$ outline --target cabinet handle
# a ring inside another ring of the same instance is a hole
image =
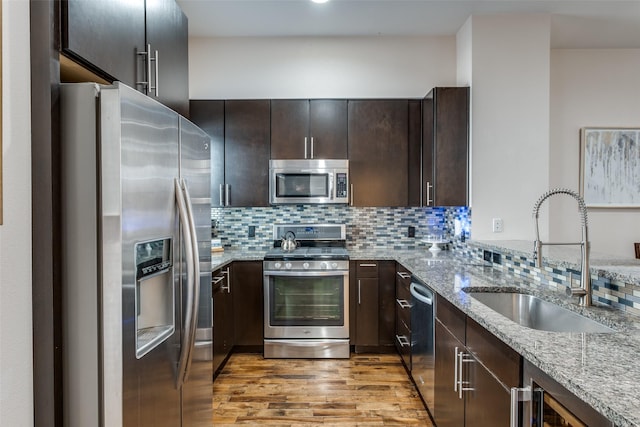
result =
[[[220,281],[225,279],[225,276],[220,275],[213,278],[212,283],[214,285],[218,284]]]
[[[219,197],[220,203],[219,201],[219,206],[225,206],[224,201],[224,184],[220,184],[219,187]]]
[[[432,198],[431,200],[430,189],[433,188],[433,184],[432,186],[428,180],[426,183],[426,206],[431,206],[431,202],[432,204],[433,202]]]
[[[358,303],[360,306],[361,302],[361,280],[358,280]]]
[[[518,403],[521,401],[528,402],[532,400],[531,388],[529,387],[520,388],[516,387],[512,387],[510,390],[510,427],[519,427],[519,420],[520,416],[519,411],[519,407]]]
[[[404,279],[408,279],[412,276],[411,275],[405,272],[397,272],[397,274],[400,278]]]
[[[377,267],[377,264],[375,263],[362,263],[358,265],[361,267]]]
[[[410,346],[410,343],[407,337],[406,336],[402,336],[396,335],[396,339],[397,339],[401,347]]]
[[[464,385],[468,385],[470,381],[464,381],[463,376],[463,363],[472,363],[475,361],[470,356],[465,353],[461,351],[458,355],[459,359],[458,387],[459,399],[463,399],[463,391],[472,391],[475,389],[471,387],[464,387]]]
[[[458,349],[457,345],[454,349],[454,389],[453,387],[454,392],[457,392],[458,384]]]
[[[403,309],[407,308],[411,308],[412,307],[410,303],[408,301],[404,300],[396,299],[398,305]]]
[[[220,288],[224,291],[225,289],[229,295],[231,292],[231,283],[230,268],[228,267],[227,269],[222,271],[222,275],[226,275],[227,281],[227,287],[223,286]]]
[[[306,136],[304,139],[304,159],[307,159],[308,157],[308,152],[307,145],[308,139]]]
[[[155,63],[155,85],[150,88],[155,91],[155,96],[159,98],[159,55],[158,50],[155,50],[155,57],[153,60]]]
[[[350,184],[350,201],[349,205],[352,206],[354,206],[354,188],[353,184]]]
[[[312,136],[310,139],[310,154],[311,154],[310,158],[313,159],[314,157],[314,139]]]
[[[136,84],[144,86],[147,94],[151,91],[151,60],[152,62],[151,53],[151,45],[147,43],[146,50],[147,51],[137,52],[137,55],[144,56],[146,57],[145,61],[146,75],[146,81],[136,81]]]
[[[224,206],[230,206],[230,184],[225,184],[225,201]]]

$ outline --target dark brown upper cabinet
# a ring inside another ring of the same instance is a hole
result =
[[[469,129],[469,87],[436,87],[429,92],[423,101],[423,159],[422,202],[422,206],[464,206],[468,204],[468,151]]]
[[[147,46],[150,50],[152,59],[151,88],[147,88],[147,94],[173,109],[184,116],[189,117],[188,59],[188,20],[175,0],[146,0],[146,40]],[[144,59],[148,61],[146,54]]]
[[[349,159],[352,202],[352,206],[385,207],[408,206],[409,121],[409,107],[408,100],[350,100],[348,111]]]
[[[271,159],[347,159],[347,100],[317,100],[295,99],[293,100],[271,100]]]
[[[197,125],[209,135],[211,139],[211,188],[212,206],[224,206],[225,160],[224,107],[226,101],[220,100],[192,100],[190,103],[190,115],[191,121]]]
[[[225,102],[224,126],[225,130],[225,147],[224,154],[225,176],[224,192],[225,206],[244,207],[260,207],[269,206],[268,170],[270,154],[270,105],[269,100],[233,100]]]
[[[148,0],[110,1],[64,0],[61,4],[61,52],[87,69],[108,81],[120,81],[149,95],[183,115],[188,117],[188,25],[186,17],[174,0]]]

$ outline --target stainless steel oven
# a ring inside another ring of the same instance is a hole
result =
[[[276,247],[266,255],[263,266],[264,276],[264,357],[269,358],[348,358],[350,354],[349,347],[349,265],[348,256],[342,240],[323,240],[334,231],[344,234],[344,225],[297,225],[295,226],[282,226],[274,235],[289,233],[306,236],[299,242],[295,250],[283,251],[278,245],[278,240],[274,239]]]

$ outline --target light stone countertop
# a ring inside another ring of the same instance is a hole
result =
[[[443,251],[436,256],[427,250],[402,250],[386,249],[364,250],[350,249],[350,260],[393,260],[400,263],[426,284],[559,383],[620,427],[640,426],[640,365],[638,357],[640,353],[640,319],[615,310],[597,307],[581,308],[573,301],[547,289],[542,285],[504,271],[487,266],[481,261],[459,256],[455,252]],[[534,330],[516,324],[471,297],[465,292],[464,288],[501,288],[505,290],[516,290],[541,297],[613,327],[617,331],[609,334],[595,333],[565,333]],[[213,270],[233,261],[250,260],[262,260],[264,251],[228,250],[222,255],[216,255],[212,263]]]

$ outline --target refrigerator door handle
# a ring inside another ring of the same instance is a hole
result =
[[[175,186],[176,199],[180,221],[182,227],[186,260],[187,276],[186,312],[184,318],[184,323],[176,381],[176,388],[180,388],[184,382],[190,361],[191,357],[191,331],[196,329],[192,323],[193,315],[193,301],[194,297],[193,293],[194,283],[196,278],[194,269],[195,265],[194,260],[191,226],[189,220],[187,207],[183,190],[180,181],[176,178],[174,182]]]

